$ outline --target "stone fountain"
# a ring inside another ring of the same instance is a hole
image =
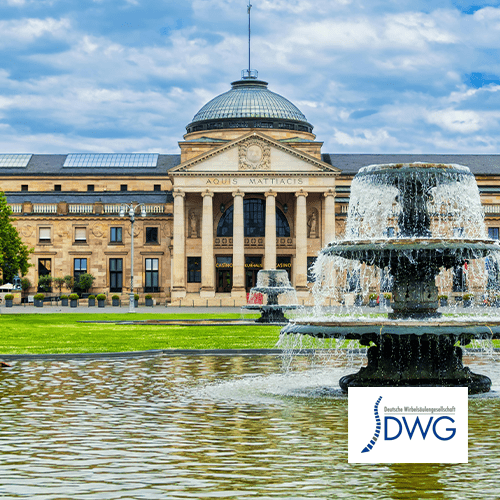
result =
[[[376,320],[301,319],[285,327],[281,334],[299,334],[325,338],[357,339],[361,345],[368,346],[366,367],[339,380],[340,386],[345,393],[349,387],[368,386],[467,386],[470,394],[490,391],[491,381],[487,376],[471,372],[462,362],[462,346],[469,344],[474,338],[496,338],[500,331],[500,321],[490,320],[471,321],[463,318],[444,318],[439,310],[437,276],[464,265],[483,267],[485,258],[498,260],[500,249],[499,243],[486,238],[484,219],[477,186],[474,177],[468,168],[460,165],[426,164],[405,164],[375,165],[362,168],[353,179],[345,240],[333,242],[323,249],[316,263],[317,302],[323,300],[327,291],[337,287],[343,276],[353,269],[361,272],[366,282],[383,272],[393,278],[393,310],[386,319]]]
[[[243,309],[252,310],[259,310],[262,314],[255,322],[268,323],[287,323],[288,319],[284,315],[285,311],[297,308],[297,297],[295,289],[290,285],[287,270],[267,269],[269,270],[260,270],[257,274],[257,286],[251,288],[247,305],[243,306]]]

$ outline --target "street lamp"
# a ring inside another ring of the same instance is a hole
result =
[[[127,211],[130,218],[131,224],[131,259],[130,284],[129,307],[129,312],[131,313],[135,312],[134,301],[134,274],[133,270],[134,260],[134,230],[135,214],[137,213],[137,209],[140,208],[141,209],[140,213],[142,217],[146,217],[146,206],[142,203],[136,204],[130,203],[132,204],[125,204],[121,205],[119,215],[120,217],[124,217]]]

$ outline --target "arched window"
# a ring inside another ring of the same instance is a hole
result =
[[[233,237],[233,205],[229,206],[220,219],[217,229],[217,237]]]
[[[257,198],[255,199],[244,199],[244,237],[265,237],[265,201]],[[217,229],[217,237],[233,237],[233,204],[223,214],[219,222]],[[276,206],[276,237],[290,237],[290,228],[287,220],[283,212]]]
[[[279,237],[290,237],[290,228],[287,220],[286,217],[282,211],[278,208],[276,208],[276,236]]]

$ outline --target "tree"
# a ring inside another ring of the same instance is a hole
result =
[[[57,278],[53,278],[52,281],[53,285],[58,289],[61,295],[62,289],[66,284],[65,279],[61,277],[55,277]]]
[[[23,291],[25,292],[31,287],[31,283],[29,279],[25,277],[21,279],[21,286]]]
[[[38,281],[38,285],[39,291],[46,292],[51,292],[52,283],[53,279],[51,275],[43,275],[39,277]]]
[[[12,220],[11,216],[12,212],[8,204],[4,193],[0,192],[0,269],[4,282],[12,282],[13,278],[20,273],[24,276],[30,267],[29,256],[34,251],[23,243],[16,229],[12,224]]]
[[[66,275],[63,279],[65,283],[66,288],[71,291],[72,289],[73,291],[74,283],[74,277],[70,275]]]
[[[89,288],[91,288],[95,278],[92,274],[88,273],[85,273],[80,275],[78,281],[75,285],[75,288],[77,288],[83,291],[83,292],[87,292]]]

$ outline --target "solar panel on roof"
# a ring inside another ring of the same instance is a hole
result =
[[[159,153],[73,153],[67,155],[63,167],[81,167],[85,168],[100,167],[157,167]]]
[[[0,167],[26,167],[28,164],[33,154],[0,154]]]

